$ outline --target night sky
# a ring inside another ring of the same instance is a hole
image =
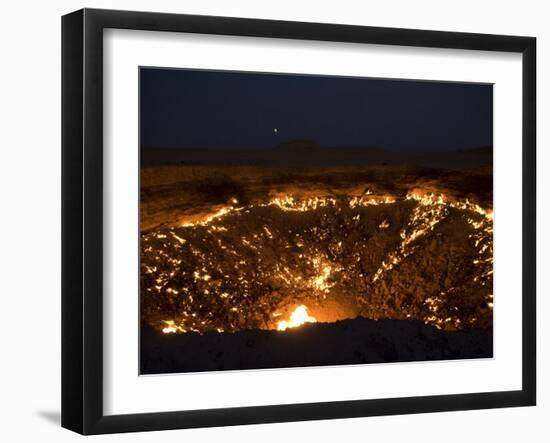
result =
[[[144,68],[140,70],[140,125],[142,146],[163,148],[266,149],[291,140],[310,139],[325,147],[351,146],[374,146],[393,151],[448,151],[492,145],[493,96],[492,85],[313,76]]]

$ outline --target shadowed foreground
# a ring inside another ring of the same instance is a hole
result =
[[[481,358],[491,358],[493,354],[493,331],[476,329],[451,332],[440,330],[417,321],[395,320],[368,320],[360,317],[353,320],[345,320],[332,323],[320,323],[305,325],[299,328],[283,332],[262,330],[247,330],[234,333],[207,333],[163,334],[145,326],[141,330],[141,374],[276,368],[331,365]]]

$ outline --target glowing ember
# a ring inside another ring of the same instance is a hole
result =
[[[316,318],[309,315],[307,311],[307,307],[304,305],[300,305],[294,310],[290,316],[290,320],[282,320],[277,322],[277,330],[283,331],[289,328],[293,328],[298,327],[306,323],[313,323],[317,322]]]
[[[298,211],[302,212],[314,210],[318,208],[336,205],[336,200],[333,198],[328,198],[316,197],[300,201],[296,200],[291,196],[286,196],[282,198],[275,198],[271,200],[268,204],[268,206],[275,206],[285,211]]]
[[[162,330],[162,332],[166,334],[180,332],[186,332],[186,330],[180,326],[176,324],[173,320],[167,320],[163,322],[167,325]]]

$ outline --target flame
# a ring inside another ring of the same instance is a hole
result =
[[[327,284],[327,280],[330,276],[331,269],[329,266],[325,266],[322,270],[322,273],[318,276],[313,279],[313,286],[317,289],[323,291],[327,291],[334,285],[331,285]]]
[[[361,197],[354,197],[349,200],[349,204],[350,208],[373,205],[389,204],[397,202],[395,198],[391,196],[387,196],[373,197],[366,198],[363,196]],[[369,190],[365,195],[370,195],[373,193]]]
[[[167,326],[162,329],[162,332],[166,334],[180,332],[187,332],[184,328],[177,324],[172,320],[166,320],[164,321],[163,321]]]
[[[290,316],[290,320],[282,320],[277,322],[277,330],[282,331],[286,330],[288,328],[294,328],[302,325],[306,323],[313,323],[317,322],[316,318],[309,315],[307,311],[307,307],[304,305],[300,305],[294,310]]]
[[[213,213],[208,215],[202,219],[197,221],[192,222],[186,221],[188,222],[184,222],[179,226],[183,227],[206,226],[212,222],[217,220],[234,211],[239,211],[243,208],[238,208],[231,206],[225,206]]]
[[[298,200],[290,195],[282,197],[277,197],[270,200],[267,204],[267,206],[276,206],[284,211],[297,211],[304,212],[314,210],[321,207],[335,206],[337,202],[335,198],[314,197],[303,200]]]

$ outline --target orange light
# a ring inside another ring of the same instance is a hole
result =
[[[282,320],[277,323],[277,330],[282,331],[286,330],[288,328],[294,328],[302,325],[306,323],[313,323],[318,322],[316,318],[309,315],[307,311],[307,307],[304,305],[300,305],[294,310],[290,316],[290,320]]]

